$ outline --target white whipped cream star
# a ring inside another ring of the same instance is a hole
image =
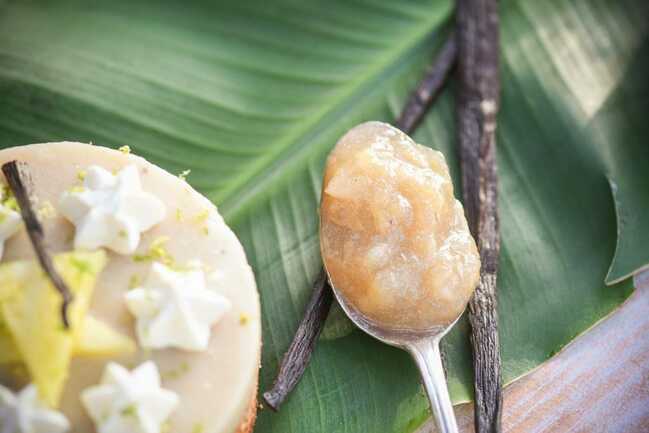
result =
[[[66,417],[60,412],[46,408],[39,400],[37,390],[34,385],[29,385],[16,395],[10,390],[0,385],[0,433],[63,433],[69,431],[70,425]]]
[[[59,205],[61,213],[76,226],[74,246],[81,249],[94,249],[105,247],[122,254],[132,254],[139,244],[141,233],[149,229],[164,219],[166,211],[163,203],[151,193],[143,192],[137,168],[133,165],[129,165],[114,175],[103,168],[96,166],[89,167],[81,187],[72,189],[63,193]]]
[[[142,347],[158,349],[168,347],[198,351],[207,349],[212,325],[217,321],[232,307],[228,299],[214,291],[206,288],[205,276],[203,271],[199,269],[184,271],[176,271],[160,263],[154,262],[143,287],[136,288],[124,294],[127,307],[137,320],[136,333]]]
[[[112,362],[107,365],[104,371],[101,384],[84,390],[81,394],[81,401],[89,415],[97,426],[98,433],[160,433],[163,424],[179,404],[178,394],[160,387],[160,376],[156,366],[152,361],[147,361],[131,372],[120,365]]]

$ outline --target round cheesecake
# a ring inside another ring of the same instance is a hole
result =
[[[160,430],[166,433],[230,433],[251,431],[256,412],[256,394],[260,357],[261,333],[259,300],[254,277],[242,247],[235,235],[225,223],[212,203],[196,191],[183,179],[173,175],[137,156],[103,147],[73,142],[61,142],[21,146],[0,151],[0,164],[13,160],[25,162],[33,179],[33,190],[47,241],[53,253],[74,251],[75,226],[62,215],[59,205],[62,194],[80,183],[81,173],[96,165],[114,174],[130,165],[137,169],[143,190],[158,198],[165,206],[164,218],[142,234],[134,254],[120,254],[106,248],[106,265],[98,277],[87,313],[120,333],[131,338],[137,345],[135,352],[112,357],[92,356],[73,356],[58,410],[69,420],[71,433],[86,433],[96,431],[96,427],[83,404],[81,396],[85,390],[100,384],[107,364],[113,362],[130,369],[152,360],[160,373],[161,387],[176,394],[179,402]],[[206,350],[185,350],[178,348],[143,348],[136,334],[136,319],[124,303],[125,294],[140,282],[145,281],[155,259],[150,256],[150,248],[164,241],[165,254],[180,264],[200,262],[205,269],[209,288],[229,300],[229,308],[211,328]],[[35,260],[35,255],[24,226],[5,242],[1,264],[17,260]],[[16,390],[30,380],[14,374],[15,369],[0,365],[0,384]]]

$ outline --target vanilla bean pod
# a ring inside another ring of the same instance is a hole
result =
[[[332,290],[327,281],[326,273],[322,270],[314,285],[311,297],[306,307],[304,316],[297,330],[294,338],[289,348],[282,359],[279,372],[271,390],[263,393],[263,399],[272,410],[277,411],[282,403],[301,378],[308,364],[316,342],[322,330],[333,300]]]
[[[43,229],[33,208],[31,201],[31,192],[33,185],[31,177],[26,164],[18,161],[11,161],[2,165],[2,170],[8,185],[15,197],[20,208],[20,212],[23,220],[30,240],[39,262],[43,270],[54,286],[61,294],[63,301],[61,308],[62,321],[65,328],[69,329],[70,325],[68,313],[68,308],[73,299],[72,293],[64,281],[55,268],[45,242],[44,233]]]
[[[441,92],[455,63],[457,55],[457,44],[455,35],[452,31],[447,40],[438,54],[419,85],[412,93],[399,117],[395,122],[395,126],[408,134],[415,130],[421,120],[432,104]]]
[[[497,0],[458,0],[456,9],[458,46],[458,88],[456,104],[458,142],[462,173],[463,196],[470,228],[477,241],[482,265],[479,284],[469,304],[469,319],[472,329],[471,342],[473,350],[475,405],[475,429],[477,433],[499,433],[502,408],[501,367],[499,345],[496,288],[499,254],[499,228],[497,207],[496,124],[500,93],[499,68],[498,7]]]

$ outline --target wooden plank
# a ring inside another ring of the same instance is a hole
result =
[[[531,373],[507,387],[504,394],[502,426],[504,432],[519,433],[613,433],[649,433],[649,270],[635,278],[636,291],[628,300],[608,318],[574,341],[558,354]],[[473,433],[473,408],[471,403],[455,407],[461,433]],[[434,433],[435,429],[432,423],[428,423],[417,433]]]

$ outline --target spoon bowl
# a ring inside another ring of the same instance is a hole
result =
[[[419,368],[423,384],[429,399],[439,433],[456,433],[458,429],[451,401],[449,395],[439,347],[440,340],[458,321],[461,314],[453,321],[447,325],[441,325],[422,330],[384,326],[368,318],[353,305],[348,302],[344,294],[336,288],[328,271],[325,264],[325,271],[332,290],[339,304],[347,316],[356,326],[369,335],[386,344],[400,348],[410,353]]]
[[[325,264],[325,271],[327,275],[329,283],[339,304],[347,316],[355,325],[366,333],[384,343],[393,346],[404,349],[408,346],[421,340],[436,337],[440,339],[448,332],[459,319],[461,315],[447,325],[439,325],[425,329],[413,329],[405,327],[399,327],[399,328],[383,325],[369,318],[348,301],[343,293],[334,286],[333,281],[327,270]]]

